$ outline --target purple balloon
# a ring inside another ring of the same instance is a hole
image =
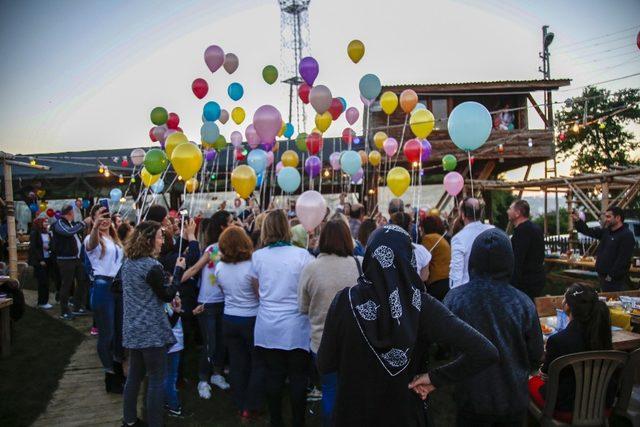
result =
[[[242,134],[238,131],[233,131],[231,134],[230,138],[232,145],[236,148],[240,147],[242,145],[242,141],[243,139]]]
[[[305,57],[300,61],[299,68],[299,72],[303,79],[309,86],[313,86],[313,84],[317,77],[319,73],[319,65],[317,61],[312,57]]]
[[[260,143],[260,139],[255,129],[253,124],[249,124],[245,131],[245,136],[247,140],[248,145],[253,149],[257,147]]]
[[[361,167],[358,171],[351,176],[351,182],[354,184],[358,184],[359,181],[363,178],[364,172],[362,168]]]
[[[340,159],[341,153],[339,152],[335,152],[331,154],[329,159],[332,169],[336,171],[340,170],[341,166],[340,163]]]
[[[275,144],[274,142],[268,142],[266,143],[262,143],[261,145],[263,150],[267,152],[270,152],[273,148]]]
[[[282,126],[282,120],[280,112],[272,105],[263,105],[256,110],[253,119],[253,125],[261,143],[268,143],[273,142]]]
[[[422,149],[421,161],[424,163],[428,162],[429,158],[430,158],[432,150],[432,147],[428,140],[425,139],[421,141]]]
[[[205,62],[207,66],[210,70],[213,73],[222,66],[224,62],[225,56],[223,49],[216,45],[211,45],[205,50],[204,57]]]
[[[313,178],[319,175],[322,167],[322,163],[319,157],[315,156],[310,156],[305,162],[305,171],[307,175]]]
[[[216,153],[215,149],[209,149],[211,150],[207,150],[205,154],[205,158],[207,162],[211,162],[215,160],[216,156],[217,153]]]
[[[62,211],[57,210],[54,215],[56,219],[60,219],[62,215],[61,212]]]

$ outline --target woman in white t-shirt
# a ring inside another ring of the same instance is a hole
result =
[[[305,250],[291,245],[291,234],[285,213],[280,209],[268,213],[261,228],[261,242],[264,247],[253,253],[251,275],[258,286],[260,303],[255,324],[254,341],[257,350],[265,363],[266,391],[272,425],[282,425],[282,392],[288,375],[290,387],[293,425],[303,425],[306,408],[306,389],[308,382],[308,370],[310,362],[309,346],[310,342],[310,326],[308,316],[299,312],[298,305],[298,292],[299,280],[302,270],[314,258]]]
[[[123,263],[123,251],[122,246],[107,209],[96,204],[91,210],[92,226],[90,234],[85,238],[84,243],[85,250],[93,271],[93,280],[91,288],[91,305],[98,332],[97,347],[98,355],[105,370],[105,384],[107,392],[122,393],[124,382],[121,366],[114,361],[113,344],[115,333],[115,299],[112,290],[112,285]]]
[[[229,376],[233,398],[243,420],[249,420],[262,407],[263,380],[264,370],[262,365],[254,354],[254,330],[259,304],[257,287],[253,283],[251,275],[253,244],[246,231],[240,227],[232,226],[225,229],[219,239],[220,261],[216,264],[215,273],[217,281],[224,294],[225,301],[223,321],[224,342],[229,352],[230,369]]]

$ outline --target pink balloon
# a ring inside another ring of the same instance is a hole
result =
[[[332,100],[332,95],[330,89],[323,85],[319,85],[312,88],[309,97],[310,103],[314,109],[318,114],[322,114],[330,108]]]
[[[230,140],[232,144],[235,148],[239,148],[242,144],[243,137],[240,131],[233,131],[230,136]]]
[[[223,49],[216,45],[211,45],[205,50],[204,55],[205,62],[209,69],[213,73],[219,69],[223,64],[225,59],[225,55]]]
[[[280,160],[276,165],[276,175],[281,171],[284,166]]]
[[[269,167],[273,165],[274,159],[274,155],[272,151],[268,151],[267,154],[267,167]]]
[[[222,124],[226,124],[229,119],[229,114],[227,110],[223,109],[222,108],[220,115],[219,120]]]
[[[321,194],[316,191],[311,190],[302,193],[296,202],[296,214],[304,228],[309,232],[312,232],[322,221],[326,213],[326,202]]]
[[[464,184],[464,179],[460,173],[454,171],[446,174],[444,178],[443,183],[445,189],[449,195],[454,196],[460,193],[463,188]]]
[[[383,144],[383,148],[387,156],[391,156],[395,155],[398,150],[398,143],[396,139],[391,137],[390,137],[385,140]]]
[[[274,141],[282,125],[282,118],[280,113],[274,106],[268,105],[260,106],[255,113],[253,119],[253,125],[262,143],[270,143]]]
[[[157,141],[164,142],[165,138],[165,136],[166,128],[165,128],[161,126],[155,126],[152,131],[153,135],[156,139]]]
[[[249,124],[245,131],[245,135],[248,144],[252,149],[257,147],[260,143],[260,139],[255,129],[253,124]]]
[[[337,171],[341,169],[340,160],[341,153],[339,152],[335,152],[330,155],[329,161],[331,166],[333,170]]]
[[[357,121],[359,117],[359,111],[354,107],[350,107],[346,110],[345,115],[347,121],[350,125],[354,125]]]

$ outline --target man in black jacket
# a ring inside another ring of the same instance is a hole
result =
[[[82,242],[86,224],[82,222],[74,222],[73,205],[65,205],[61,211],[62,216],[53,224],[53,248],[56,256],[62,283],[60,298],[61,318],[65,320],[72,320],[75,315],[81,315],[86,313],[85,305],[87,297],[87,281],[80,257]],[[74,310],[71,314],[68,303],[75,278],[77,284],[74,295]]]
[[[576,230],[583,234],[600,240],[596,255],[596,261],[595,268],[600,280],[600,286],[604,292],[622,291],[625,287],[630,266],[630,262],[635,244],[635,238],[632,232],[624,222],[624,214],[621,208],[614,206],[609,208],[605,211],[603,228],[589,228],[584,221],[580,219],[575,210],[572,214]]]
[[[539,296],[545,284],[544,256],[545,252],[543,230],[529,219],[530,213],[530,206],[526,200],[516,200],[511,205],[507,212],[510,221],[515,228],[511,238],[511,242],[514,254],[515,262],[511,284],[533,299]]]

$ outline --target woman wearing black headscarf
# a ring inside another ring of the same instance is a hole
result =
[[[334,300],[328,314],[318,355],[318,366],[321,373],[338,372],[338,387],[333,423],[338,426],[374,426],[381,425],[421,426],[426,424],[423,404],[413,390],[423,398],[434,389],[472,375],[497,361],[498,355],[496,348],[484,337],[452,314],[439,302],[425,293],[423,284],[418,276],[410,238],[406,231],[394,225],[388,225],[375,231],[370,237],[363,263],[363,271],[356,286],[340,291]],[[452,362],[416,376],[421,371],[428,347],[433,342],[445,343],[457,349],[459,356]]]

